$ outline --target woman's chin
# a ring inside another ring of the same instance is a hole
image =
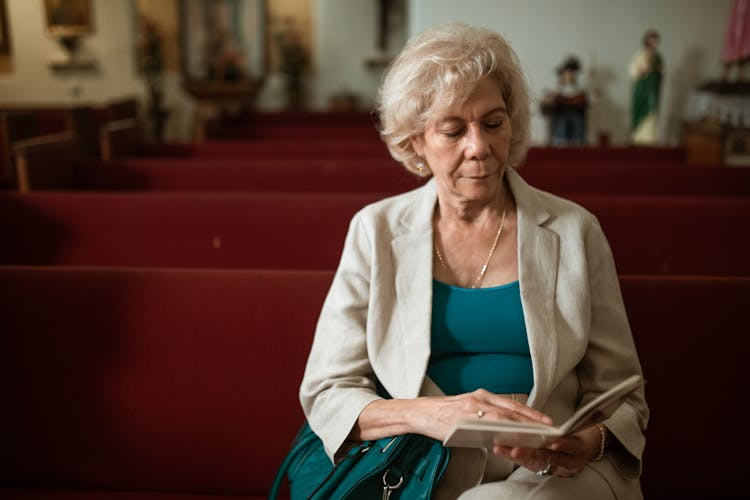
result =
[[[456,191],[459,197],[467,201],[489,201],[496,198],[500,191],[499,187],[496,182],[490,183],[473,183],[460,186]]]

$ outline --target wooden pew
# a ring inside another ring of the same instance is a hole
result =
[[[138,110],[138,98],[131,96],[110,100],[104,105],[107,113],[107,121],[117,121],[129,119],[137,119],[139,115]]]
[[[392,160],[370,160],[311,158],[307,160],[278,158],[274,160],[240,159],[233,158],[215,159],[190,157],[182,158],[144,158],[119,158],[104,164],[93,162],[81,163],[78,168],[79,188],[87,190],[185,191],[250,191],[333,192],[404,192],[422,185],[426,181],[410,173]]]
[[[361,191],[402,192],[422,184],[425,180],[410,173],[392,159],[318,155],[310,158],[248,157],[210,158],[201,156],[120,158],[105,164],[90,163],[80,167],[79,181],[81,189],[110,190],[198,190]],[[531,185],[555,193],[623,195],[750,196],[750,169],[735,168],[691,167],[669,165],[656,168],[638,165],[600,165],[583,164],[563,167],[552,165],[526,165],[518,171]]]
[[[72,107],[67,111],[66,118],[66,129],[74,132],[77,137],[79,148],[79,158],[100,159],[101,155],[100,145],[99,132],[104,122],[100,116],[102,113],[92,106],[81,105]]]
[[[172,194],[33,193],[26,195],[0,194],[0,234],[6,235],[10,244],[0,246],[0,263],[62,265],[207,267],[333,269],[337,264],[350,218],[364,205],[381,198],[378,194],[324,195],[296,193],[242,194],[188,193]]]
[[[606,166],[607,162],[620,159],[628,161],[632,164],[647,163],[654,163],[687,165],[686,150],[682,147],[650,147],[628,146],[594,147],[558,147],[537,146],[529,148],[527,163],[547,162],[584,163],[593,163]]]
[[[49,134],[19,141],[13,142],[13,151],[17,182],[19,191],[25,193],[34,190],[47,190],[51,189],[62,190],[71,189],[75,186],[76,164],[79,158],[80,150],[76,134],[70,131],[53,134]]]
[[[124,133],[123,129],[135,128],[134,124],[141,128],[137,113],[137,101],[133,98],[125,98],[97,106],[90,104],[74,106],[27,105],[18,106],[0,105],[0,152],[6,152],[8,156],[0,155],[0,181],[3,179],[2,174],[13,175],[12,171],[8,173],[12,144],[17,140],[70,131],[74,132],[78,138],[81,158],[100,158],[100,141],[111,141],[113,145],[106,145],[109,155],[113,157],[119,155],[141,153],[145,146],[141,136],[137,135],[138,150],[133,145],[135,135]],[[106,123],[107,125],[100,139],[100,132]],[[169,144],[165,149],[170,150]]]
[[[750,278],[680,277],[620,277],[623,296],[646,380],[646,398],[651,410],[642,481],[645,499],[742,498],[746,489],[743,460],[744,451],[750,443],[746,434],[737,430],[737,415],[744,415],[747,354],[750,350],[746,313],[750,291]],[[679,477],[693,459],[700,463],[687,480]],[[705,460],[701,457],[721,456],[721,460]]]
[[[383,197],[380,193],[293,193],[289,192],[241,193],[87,193],[33,193],[26,195],[0,194],[0,231],[12,244],[0,246],[0,264],[207,267],[333,269],[337,265],[350,219],[360,208]],[[653,197],[616,197],[573,195],[574,199],[597,216],[612,247],[619,274],[683,274],[737,276],[750,276],[750,234],[738,228],[750,227],[750,200],[738,198]]]
[[[36,116],[33,112],[23,111],[14,111],[0,110],[0,187],[17,187],[16,170],[13,155],[13,145],[16,141],[33,137],[39,134],[39,129]]]
[[[173,500],[194,498],[203,493],[208,498],[266,499],[273,476],[304,417],[296,396],[317,318],[333,274],[329,272],[278,271],[166,270],[0,267],[0,387],[4,405],[0,417],[0,495],[3,499],[46,500],[58,498],[102,500],[118,497],[148,500],[163,495]]]
[[[109,269],[0,266],[0,385],[5,407],[0,414],[0,435],[5,453],[0,454],[0,496],[9,500],[63,498],[107,499],[128,490],[130,498],[153,498],[151,492],[171,493],[175,499],[202,492],[220,498],[236,495],[264,499],[276,469],[302,419],[297,392],[319,311],[332,277],[332,272],[144,269]],[[750,291],[750,278],[719,278],[634,276],[621,278],[623,295],[647,383],[646,394],[651,411],[642,479],[645,498],[741,498],[745,490],[743,458],[747,437],[732,425],[743,412],[744,366],[750,340],[746,334],[745,308]],[[701,461],[701,472],[684,481],[685,458]],[[723,460],[700,460],[720,455]]]
[[[142,126],[138,120],[129,118],[108,122],[100,129],[100,144],[101,158],[103,162],[107,162],[117,157],[135,155],[139,153],[143,145],[143,130]]]

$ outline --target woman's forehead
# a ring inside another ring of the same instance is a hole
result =
[[[463,119],[467,116],[476,116],[480,117],[491,113],[508,111],[500,86],[494,80],[485,78],[461,94],[449,93],[436,97],[432,109],[432,121],[442,121],[453,118]]]

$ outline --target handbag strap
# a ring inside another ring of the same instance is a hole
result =
[[[296,458],[298,454],[304,450],[304,446],[294,446],[286,456],[279,469],[269,492],[269,500],[276,500],[282,483],[286,477],[291,464]],[[303,445],[310,441],[317,439],[316,435],[309,426],[305,420],[292,443]]]
[[[309,424],[306,419],[295,437],[292,448],[287,454],[277,472],[269,492],[269,500],[276,500],[282,484],[287,475],[290,466],[305,447],[293,445],[307,444],[307,442],[319,438],[309,426]],[[380,396],[386,399],[392,399],[387,391],[378,380],[376,383],[376,390]]]

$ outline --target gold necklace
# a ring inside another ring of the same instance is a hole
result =
[[[482,282],[487,270],[490,261],[494,253],[497,244],[502,233],[506,216],[506,209],[503,209],[501,223],[494,240],[489,253],[479,274],[472,284],[471,288],[476,288]],[[443,269],[448,273],[451,273],[444,261],[437,244],[437,240],[434,243],[434,248],[439,261]]]

